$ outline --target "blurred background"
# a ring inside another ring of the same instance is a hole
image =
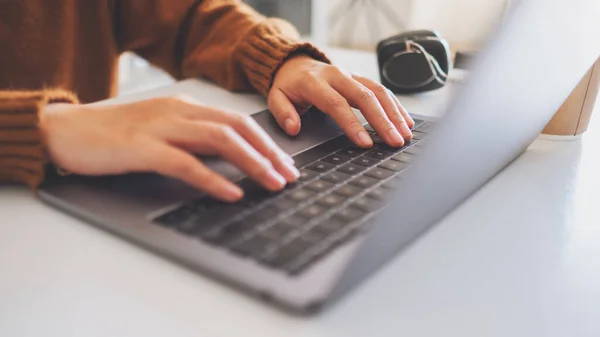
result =
[[[511,0],[247,0],[246,2],[265,15],[281,17],[293,23],[298,29],[304,38],[324,48],[333,47],[373,51],[379,40],[407,30],[416,29],[431,29],[439,31],[450,43],[453,50],[473,50],[478,48],[505,13]],[[127,53],[122,58],[120,64],[120,94],[128,94],[153,88],[172,83],[173,79],[163,72],[152,67],[134,55]]]

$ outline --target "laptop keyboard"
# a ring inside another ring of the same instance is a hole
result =
[[[413,133],[413,140],[401,148],[393,148],[387,145],[367,126],[375,144],[372,149],[362,149],[351,145],[345,135],[335,138],[306,152],[310,160],[299,168],[301,175],[299,180],[277,194],[266,191],[248,178],[241,181],[240,185],[245,191],[245,198],[235,204],[227,204],[208,197],[188,202],[153,220],[158,224],[228,250],[243,257],[252,259],[259,263],[294,275],[298,274],[340,245],[364,230],[369,217],[383,208],[386,196],[394,186],[394,182],[420,152],[432,124],[418,121]],[[328,146],[338,150],[333,152]],[[342,148],[341,144],[349,145]]]

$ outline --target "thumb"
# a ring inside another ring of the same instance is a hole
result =
[[[275,88],[268,93],[268,107],[282,129],[288,134],[294,136],[299,133],[301,126],[299,115],[294,105],[283,92]]]

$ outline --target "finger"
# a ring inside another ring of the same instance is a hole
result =
[[[388,118],[404,138],[405,140],[409,140],[412,136],[412,133],[403,114],[401,112],[396,101],[392,96],[387,88],[376,82],[360,76],[355,75],[352,76],[355,80],[363,85],[374,93],[381,106],[384,110]]]
[[[269,92],[268,99],[268,107],[282,129],[288,134],[292,136],[297,135],[300,130],[301,126],[299,115],[295,107],[285,94],[276,88]]]
[[[201,153],[209,153],[219,155],[239,168],[251,178],[259,183],[267,189],[273,191],[279,191],[285,186],[286,180],[273,166],[271,162],[263,156],[254,148],[231,127],[227,125],[213,122],[199,121],[186,121],[182,122],[174,122],[173,127],[166,131],[166,140],[177,145],[195,149]]]
[[[260,126],[253,118],[238,114],[225,112],[220,110],[208,107],[203,107],[200,109],[193,105],[192,109],[197,110],[195,120],[200,120],[211,121],[231,126],[236,132],[240,135],[255,149],[272,163],[276,170],[284,176],[288,182],[295,182],[300,174],[293,164],[294,160],[277,145],[273,140]]]
[[[392,91],[388,89],[388,91],[389,95],[393,98],[397,106],[408,125],[410,129],[414,128],[415,124],[414,120],[410,115],[407,109],[402,105],[400,101],[397,97]]]
[[[312,102],[318,109],[331,116],[344,131],[347,136],[357,145],[366,148],[371,147],[374,143],[351,108],[347,100],[335,90],[326,82],[315,79],[304,82],[305,88],[302,99]]]
[[[358,108],[370,124],[386,143],[392,146],[403,146],[405,141],[397,128],[390,120],[384,109],[380,103],[375,93],[368,88],[352,78],[341,73],[331,77],[329,81],[334,89],[347,98],[350,103]]]
[[[145,166],[143,171],[151,171],[176,179],[180,180],[192,186],[205,192],[209,195],[220,200],[228,202],[233,202],[237,201],[243,197],[243,190],[239,187],[221,175],[211,170],[193,156],[181,150],[163,143],[156,142],[147,150],[140,152],[147,157],[141,161]]]

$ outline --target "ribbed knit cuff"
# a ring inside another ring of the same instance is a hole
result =
[[[287,35],[282,31],[281,22],[270,19],[258,25],[249,32],[247,37],[243,41],[236,56],[241,64],[249,80],[253,87],[266,96],[272,84],[275,75],[277,71],[281,66],[290,56],[298,54],[305,54],[315,59],[327,63],[331,61],[326,57],[324,53],[310,43],[302,42],[295,38]]]
[[[35,189],[44,179],[44,168],[48,161],[48,157],[38,127],[40,113],[48,103],[78,103],[76,96],[69,92],[61,90],[43,90],[41,91],[0,91],[0,181],[8,181],[25,183]]]

